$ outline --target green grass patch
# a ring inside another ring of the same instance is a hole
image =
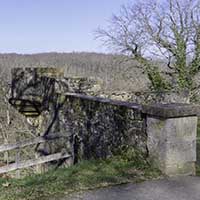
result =
[[[132,182],[136,182],[145,180],[150,179],[157,178],[161,175],[159,171],[151,167],[151,165],[143,159],[143,160],[138,157],[136,158],[133,152],[128,152],[122,156],[117,156],[104,160],[97,160],[83,161],[76,165],[66,168],[59,169],[55,171],[49,171],[43,174],[34,175],[20,179],[0,179],[0,200],[34,200],[38,199],[42,200],[46,200],[52,197],[60,196],[83,190],[93,189],[101,187],[126,183]]]

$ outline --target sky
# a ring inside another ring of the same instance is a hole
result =
[[[118,13],[122,4],[127,4],[131,0],[0,0],[0,53],[15,53],[28,54],[46,52],[106,52],[106,49],[102,45],[100,41],[94,39],[94,31],[99,27],[105,27],[112,14]]]

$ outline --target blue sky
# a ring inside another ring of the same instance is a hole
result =
[[[26,54],[27,53],[52,52],[50,51],[59,52],[85,51],[94,52],[104,52],[104,49],[99,41],[94,40],[94,30],[99,26],[105,26],[107,21],[113,13],[118,13],[121,4],[127,4],[131,0],[0,0],[0,53],[8,53],[13,52]]]

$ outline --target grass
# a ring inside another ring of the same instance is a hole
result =
[[[160,177],[161,173],[156,169],[152,168],[147,162],[139,158],[135,159],[131,158],[130,153],[125,156],[117,156],[104,160],[97,160],[83,161],[76,165],[66,168],[59,169],[55,171],[50,171],[43,174],[34,175],[20,179],[0,179],[0,200],[37,200],[35,199],[46,200],[51,197],[55,197],[69,194],[74,192],[108,186],[132,182],[138,182],[146,180]]]

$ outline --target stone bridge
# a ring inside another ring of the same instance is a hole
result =
[[[75,163],[83,159],[91,159],[106,158],[116,154],[126,149],[131,148],[141,152],[145,159],[150,159],[164,173],[169,176],[178,175],[195,175],[196,149],[197,117],[200,112],[200,107],[196,105],[184,104],[160,104],[144,105],[127,102],[113,100],[91,96],[99,89],[98,83],[94,80],[80,79],[79,81],[65,78],[62,69],[48,68],[14,68],[12,72],[11,97],[9,101],[16,109],[27,117],[35,126],[35,134],[42,136],[46,139],[45,143],[37,146],[37,152],[43,155],[47,155],[61,151],[72,155],[71,164]]]

